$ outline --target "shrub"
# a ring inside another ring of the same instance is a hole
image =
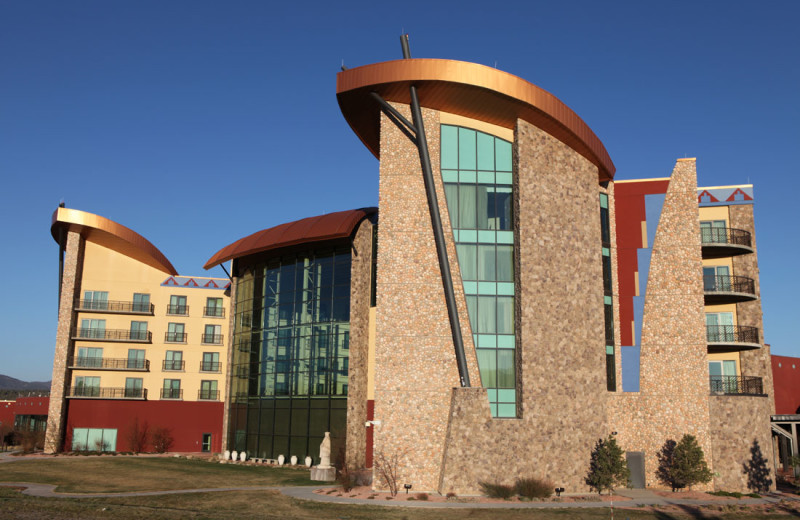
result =
[[[623,457],[623,451],[616,442],[615,437],[611,435],[604,439],[598,440],[591,454],[589,470],[584,480],[589,487],[596,490],[600,493],[605,490],[612,492],[615,486],[625,486],[629,485],[630,473],[627,463]]]
[[[554,485],[552,482],[535,478],[518,478],[515,483],[514,489],[517,495],[527,498],[548,498],[554,493]]]
[[[349,492],[353,487],[353,479],[349,467],[344,463],[341,468],[337,473],[337,480],[341,487],[344,492]]]
[[[479,482],[479,486],[481,490],[482,494],[490,498],[510,499],[514,494],[515,489],[514,486],[495,483],[483,482]]]
[[[153,448],[156,453],[167,453],[175,442],[170,429],[163,427],[156,427],[151,434],[151,441]]]
[[[389,487],[390,493],[392,497],[396,496],[398,492],[397,482],[398,482],[400,459],[400,455],[396,452],[389,456],[383,452],[379,452],[374,460],[374,464],[377,474],[385,483]]]
[[[428,501],[429,499],[429,495],[426,493],[418,493],[415,495],[416,499],[416,500],[423,501]]]

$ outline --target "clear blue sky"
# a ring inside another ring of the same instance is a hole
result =
[[[448,8],[434,2],[98,1],[0,1],[0,210],[5,234],[0,259],[6,290],[0,314],[0,373],[27,380],[50,379],[57,319],[57,246],[49,234],[50,217],[59,202],[112,219],[139,232],[164,252],[181,274],[203,274],[202,265],[218,248],[254,231],[310,215],[377,204],[378,165],[343,121],[335,97],[335,75],[343,62],[349,67],[400,58],[399,34],[409,32],[414,57],[450,58],[496,66],[552,92],[582,117],[604,143],[616,165],[618,179],[668,176],[677,157],[697,157],[700,186],[753,182],[766,340],[776,354],[800,356],[796,329],[800,281],[795,264],[800,253],[800,232],[794,220],[800,200],[797,153],[800,144],[800,2],[596,2],[451,2]],[[223,277],[218,267],[208,274]]]

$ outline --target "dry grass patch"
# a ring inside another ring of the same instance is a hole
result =
[[[31,460],[22,460],[4,464],[0,473],[0,482],[31,482],[57,485],[57,492],[95,493],[110,492],[173,490],[182,489],[280,485],[314,485],[309,479],[308,470],[259,466],[247,466],[174,458],[131,457],[60,457]]]

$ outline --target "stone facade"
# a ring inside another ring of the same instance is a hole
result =
[[[349,366],[348,380],[346,462],[352,468],[365,468],[367,404],[369,332],[369,314],[371,293],[373,223],[365,219],[360,225],[353,239],[351,271]]]
[[[80,297],[83,266],[84,240],[79,233],[72,231],[67,232],[63,269],[55,352],[44,450],[47,454],[59,452],[63,443],[65,423],[64,418],[67,406],[66,396],[70,383],[71,372],[67,369],[72,363],[73,353],[71,335],[75,327],[75,319],[76,315],[73,311],[74,301]]]
[[[696,190],[696,169],[694,159],[680,159],[677,163],[672,174],[653,244],[642,327],[639,392],[613,395],[609,418],[618,435],[619,442],[625,451],[639,451],[645,453],[645,478],[647,486],[660,487],[654,473],[657,468],[657,454],[667,439],[679,440],[686,433],[694,435],[707,455],[712,452],[709,424],[709,391],[703,291],[699,219]]]
[[[477,493],[479,480],[511,483],[516,476],[546,478],[572,492],[588,491],[584,481],[591,450],[597,437],[607,435],[605,369],[605,361],[601,242],[597,177],[597,168],[570,148],[535,126],[519,119],[516,127],[514,148],[516,261],[518,393],[521,397],[518,419],[491,419],[485,390],[480,388],[457,389],[453,392],[440,492]],[[565,258],[570,262],[570,269],[563,269]]]
[[[224,384],[225,396],[223,415],[222,441],[221,446],[225,449],[229,444],[228,440],[230,432],[231,418],[231,406],[235,397],[234,382],[235,374],[233,369],[229,368],[227,371]],[[230,305],[228,321],[228,332],[226,340],[229,347],[227,350],[225,367],[234,367],[234,353],[236,346],[234,339],[234,335],[236,312],[236,290],[238,277],[234,275],[231,279],[230,294]]]
[[[379,195],[380,221],[378,234],[379,258],[377,269],[377,291],[375,365],[375,419],[382,422],[374,431],[374,451],[376,463],[382,455],[389,457],[396,454],[400,459],[400,475],[404,482],[411,482],[416,490],[435,490],[438,486],[446,434],[452,389],[459,386],[459,378],[439,265],[417,148],[384,114],[381,118],[381,153]],[[439,120],[437,111],[423,109],[423,118],[432,162],[439,208],[445,229],[445,238],[470,375],[474,385],[480,380],[464,294],[452,235],[439,165]],[[396,104],[395,108],[411,120],[408,105]],[[373,484],[379,488],[384,484],[376,477]]]
[[[710,396],[711,428],[715,476],[714,483],[716,489],[741,491],[756,490],[748,485],[748,475],[744,466],[759,457],[754,455],[754,451],[760,450],[760,454],[768,471],[772,473],[773,468],[772,443],[769,418],[771,399],[760,396],[743,396],[734,395],[730,396]],[[775,490],[774,474],[771,476],[770,490]]]

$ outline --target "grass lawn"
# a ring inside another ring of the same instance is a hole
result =
[[[206,461],[174,458],[154,458],[130,456],[106,457],[58,457],[43,459],[22,460],[0,464],[0,482],[31,482],[57,485],[57,492],[95,493],[100,492],[149,491],[201,488],[278,485],[298,486],[319,484],[310,481],[308,470],[211,463]]]
[[[25,496],[12,489],[0,487],[0,518],[11,518],[23,520],[44,519],[60,520],[65,519],[228,519],[244,520],[251,519],[349,520],[521,520],[525,519],[548,520],[604,520],[610,518],[609,509],[560,509],[536,510],[514,509],[420,509],[329,504],[297,500],[282,495],[276,491],[251,491],[143,497],[92,499],[35,498]],[[723,513],[709,510],[663,511],[616,510],[614,516],[620,520],[721,519],[751,520],[793,518],[785,514],[751,514],[740,512]]]

